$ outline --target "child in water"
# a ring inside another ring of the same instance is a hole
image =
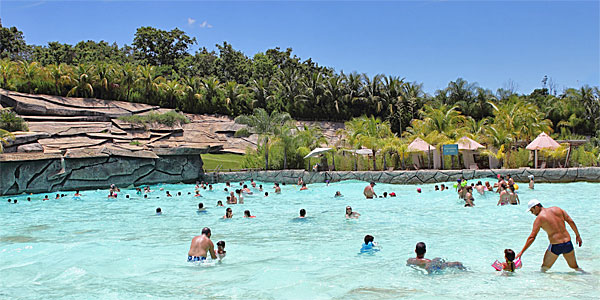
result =
[[[506,263],[502,263],[503,269],[504,270],[512,272],[514,272],[516,268],[515,263],[513,262],[515,258],[515,254],[513,250],[511,249],[505,249],[504,251]]]
[[[496,270],[497,271],[505,271],[514,272],[516,269],[521,267],[520,259],[515,262],[514,263],[515,258],[515,254],[513,250],[511,249],[506,249],[504,250],[505,258],[506,262],[502,263],[501,263],[496,260],[494,264],[492,265]]]
[[[220,261],[221,260],[226,256],[226,251],[224,250],[225,246],[225,242],[224,241],[220,241],[216,243],[218,248],[216,252],[217,252],[216,254]]]
[[[375,242],[374,241],[374,237],[370,235],[366,235],[364,238],[364,245],[363,243],[360,252],[363,253],[370,252],[379,251],[379,245]]]

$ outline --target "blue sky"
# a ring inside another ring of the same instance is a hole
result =
[[[523,2],[501,1],[388,1],[382,2],[246,1],[19,1],[1,0],[0,15],[3,26],[15,26],[24,32],[27,43],[41,45],[53,40],[73,44],[83,40],[116,42],[120,45],[131,44],[137,27],[148,26],[169,30],[178,27],[198,40],[198,45],[213,49],[215,44],[226,41],[249,56],[274,47],[293,48],[295,54],[304,59],[310,58],[322,65],[332,67],[337,71],[392,75],[423,83],[426,91],[432,93],[459,77],[493,90],[503,87],[510,80],[517,84],[519,93],[528,93],[541,86],[543,75],[551,77],[561,90],[564,86],[577,87],[586,84],[597,86],[600,82],[600,1],[537,1]]]

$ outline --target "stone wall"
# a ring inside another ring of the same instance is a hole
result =
[[[266,182],[275,182],[296,183],[301,176],[305,183],[316,183],[328,180],[332,182],[347,180],[373,181],[380,183],[403,184],[417,184],[455,181],[463,177],[469,180],[481,178],[496,178],[498,174],[503,175],[511,175],[516,182],[528,182],[528,175],[535,175],[535,182],[545,182],[560,183],[577,181],[600,182],[600,167],[594,167],[582,168],[544,169],[505,169],[471,170],[429,170],[407,171],[357,171],[309,172],[302,170],[236,172],[213,174],[205,174],[204,180],[211,182],[223,182],[228,181],[232,182],[247,181],[251,179]]]
[[[155,158],[131,157],[112,155],[101,157],[65,158],[59,156],[42,156],[36,159],[16,160],[0,159],[0,195],[7,195],[23,193],[38,193],[65,190],[106,189],[112,184],[122,187],[133,185],[164,183],[177,183],[181,182],[192,183],[203,175],[203,164],[199,154],[183,154],[181,155],[166,155]]]

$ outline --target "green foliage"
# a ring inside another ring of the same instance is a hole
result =
[[[28,131],[28,127],[26,121],[22,118],[17,116],[16,113],[9,108],[0,109],[0,128],[9,132],[22,131]]]
[[[6,130],[0,129],[0,153],[2,153],[4,149],[4,146],[6,143],[7,145],[9,141],[14,139],[14,135]]]
[[[19,31],[16,27],[0,27],[0,58],[5,58],[16,59],[21,57],[25,53],[23,53],[27,48],[27,46],[23,36],[23,32]]]
[[[246,167],[243,166],[245,160],[247,155],[233,154],[226,153],[228,154],[202,154],[201,156],[203,163],[203,168],[207,171],[211,171],[215,169],[219,166],[221,171],[228,171],[229,169],[234,170],[238,170]]]
[[[583,167],[596,166],[598,162],[598,155],[591,151],[586,151],[584,147],[578,147],[573,149],[570,156],[570,166],[581,166]]]
[[[133,140],[135,141],[131,141],[130,144],[131,145],[140,146],[142,145],[139,141]]]
[[[139,27],[136,32],[133,43],[133,48],[135,56],[142,64],[148,64],[156,66],[173,66],[176,60],[188,55],[187,51],[189,47],[196,43],[196,39],[190,37],[178,28],[168,31],[163,30],[150,27]],[[170,74],[170,69],[168,68],[163,70],[163,74]]]
[[[236,138],[243,137],[247,137],[251,135],[250,130],[249,132],[248,128],[243,128],[235,132],[234,137],[238,137]]]
[[[521,148],[516,151],[513,151],[511,156],[510,154],[509,158],[505,161],[505,166],[508,168],[518,168],[523,167],[532,166],[532,163],[530,163],[530,159],[531,151],[523,148]]]
[[[57,42],[50,42],[44,46],[26,45],[22,33],[15,28],[0,28],[0,87],[21,92],[130,101],[158,105],[191,113],[223,114],[236,117],[250,114],[256,109],[263,109],[268,114],[274,111],[285,113],[296,119],[347,121],[366,114],[387,123],[393,133],[412,138],[418,136],[433,144],[453,141],[465,134],[496,149],[505,144],[506,159],[510,159],[516,145],[523,141],[530,141],[540,132],[557,133],[562,137],[589,136],[593,143],[597,143],[600,130],[600,91],[598,87],[567,88],[560,94],[543,87],[526,96],[517,94],[513,85],[493,92],[461,78],[449,82],[447,87],[429,95],[423,91],[422,84],[394,76],[335,73],[333,69],[320,66],[310,58],[302,59],[293,54],[291,49],[272,48],[249,57],[226,42],[216,45],[216,52],[203,47],[193,54],[188,51],[197,41],[178,28],[169,31],[150,27],[139,27],[135,33],[133,45],[120,47],[104,41],[81,41],[74,46]]]
[[[171,127],[175,125],[186,124],[191,121],[184,115],[173,111],[163,113],[151,112],[144,115],[140,115],[122,116],[117,119],[127,122],[135,124],[140,124],[146,126],[153,124],[162,124]]]

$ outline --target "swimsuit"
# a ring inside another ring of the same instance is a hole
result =
[[[569,253],[574,249],[573,245],[571,241],[566,242],[558,244],[550,244],[548,248],[548,250],[552,252],[553,254],[558,255],[562,254]]]
[[[187,261],[189,262],[193,262],[202,261],[206,260],[206,257],[200,256],[188,256],[188,257]]]

